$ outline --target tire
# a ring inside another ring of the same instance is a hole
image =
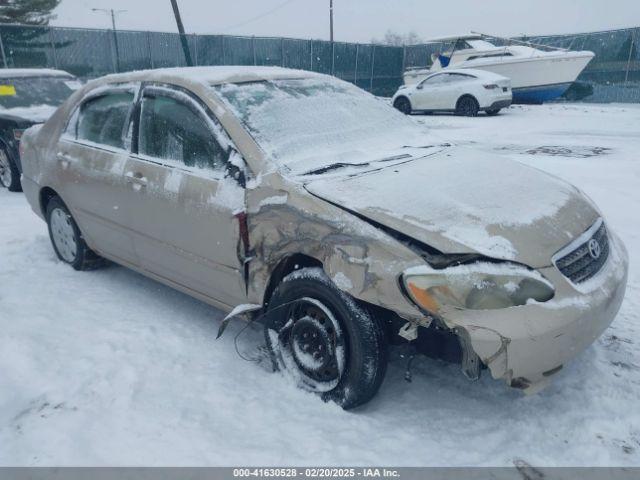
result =
[[[326,401],[333,401],[346,410],[362,405],[374,397],[379,389],[386,372],[387,362],[387,343],[384,325],[333,284],[321,268],[302,268],[285,277],[273,293],[268,306],[264,332],[275,370],[284,371],[292,376],[301,388],[318,393]]]
[[[61,261],[70,265],[76,270],[90,270],[98,268],[104,265],[105,261],[89,248],[85,242],[79,229],[69,210],[59,197],[55,196],[48,202],[46,210],[46,218],[50,237],[53,248],[56,254]]]
[[[398,110],[406,115],[410,115],[412,111],[412,107],[409,99],[405,97],[398,97],[394,102],[393,106]]]
[[[17,167],[9,155],[3,147],[0,147],[0,184],[4,187],[13,192],[18,192],[22,191],[20,180],[20,173]]]
[[[469,95],[465,95],[460,98],[457,103],[456,106],[455,114],[459,116],[476,117],[478,114],[479,109],[479,105],[476,99]]]
[[[498,109],[494,109],[486,110],[486,114],[489,116],[494,116],[498,115],[498,114],[501,110],[499,107]]]

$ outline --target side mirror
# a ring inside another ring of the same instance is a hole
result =
[[[424,88],[423,85],[424,84],[420,84],[416,87],[418,90],[422,90]]]

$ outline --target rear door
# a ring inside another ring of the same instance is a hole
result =
[[[89,244],[100,252],[125,263],[136,264],[132,238],[126,227],[128,212],[123,200],[127,187],[122,176],[128,155],[128,148],[125,144],[125,129],[133,109],[136,85],[126,85],[103,89],[86,97],[76,110],[58,144],[57,155],[60,191],[63,200],[71,210]]]
[[[201,101],[187,91],[164,85],[145,85],[142,91],[137,110],[132,153],[125,168],[124,177],[128,185],[126,198],[131,215],[130,229],[133,233],[136,253],[144,269],[176,285],[228,306],[233,306],[246,301],[243,252],[241,248],[240,226],[244,219],[245,193],[242,183],[228,175],[238,168],[230,164],[231,142],[213,115]]]

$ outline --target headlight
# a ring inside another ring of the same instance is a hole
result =
[[[407,293],[416,304],[428,312],[437,313],[445,306],[461,309],[485,310],[506,308],[525,304],[530,300],[545,302],[554,296],[554,286],[537,272],[515,264],[478,262],[468,265],[462,265],[436,270],[427,266],[415,267],[404,272],[402,280]]]

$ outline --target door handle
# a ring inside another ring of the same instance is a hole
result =
[[[143,176],[141,172],[126,172],[125,177],[126,181],[134,185],[134,188],[137,187],[139,188],[147,186],[148,182],[147,178]]]
[[[58,152],[56,156],[58,162],[59,162],[63,169],[67,169],[69,166],[74,160],[69,154],[62,152]]]

